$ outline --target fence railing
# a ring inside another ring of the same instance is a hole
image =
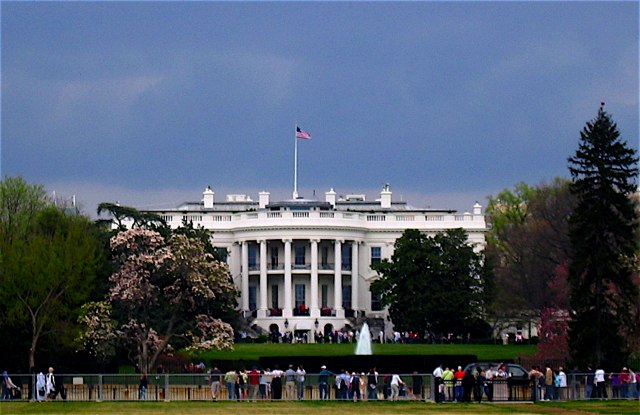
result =
[[[567,387],[558,387],[541,384],[520,378],[510,378],[479,382],[447,381],[437,383],[431,374],[399,374],[402,383],[391,385],[392,375],[378,374],[375,388],[370,387],[367,374],[359,375],[359,382],[341,382],[341,377],[336,375],[324,376],[316,374],[306,374],[303,383],[296,378],[278,377],[262,373],[257,384],[252,384],[249,376],[236,377],[222,374],[220,383],[212,383],[210,375],[205,373],[192,374],[149,374],[145,383],[141,381],[141,376],[133,374],[70,374],[56,375],[57,393],[54,399],[64,399],[70,401],[131,401],[140,400],[163,401],[254,400],[355,400],[405,400],[410,399],[436,401],[508,401],[571,400],[606,398],[611,399],[637,399],[640,394],[639,383],[621,385],[608,383],[588,385],[587,374],[571,374],[567,376]],[[12,381],[21,389],[11,391],[1,398],[28,400],[49,399],[43,394],[38,394],[36,375],[11,375]]]

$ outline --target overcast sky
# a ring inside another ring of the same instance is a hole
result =
[[[197,201],[208,184],[219,194],[248,193],[256,200],[258,191],[268,190],[275,199],[290,198],[293,186],[294,123],[314,136],[299,142],[299,185],[302,196],[323,198],[331,186],[340,194],[363,193],[376,197],[384,183],[390,183],[395,199],[408,200],[413,206],[470,210],[476,199],[486,206],[486,197],[522,181],[533,185],[567,175],[566,159],[576,151],[581,127],[595,116],[602,100],[629,144],[638,149],[639,2],[481,2],[323,3],[137,2],[1,2],[2,66],[1,175],[22,177],[68,198],[75,194],[87,213],[94,214],[97,203],[107,201],[143,207],[172,207],[185,200]]]

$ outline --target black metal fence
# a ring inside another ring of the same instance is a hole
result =
[[[258,400],[322,400],[401,400],[452,401],[487,401],[500,402],[511,401],[572,400],[606,398],[611,399],[637,399],[640,394],[637,383],[622,385],[609,382],[597,385],[588,385],[586,374],[571,374],[567,376],[567,387],[559,387],[531,382],[527,379],[506,378],[483,382],[465,383],[455,380],[436,383],[431,374],[399,374],[400,382],[392,382],[393,376],[379,373],[376,388],[369,387],[367,375],[361,374],[357,383],[340,382],[341,376],[321,377],[317,374],[306,374],[303,383],[296,379],[278,378],[268,374],[261,374],[258,384],[252,384],[248,376],[241,376],[242,380],[228,381],[234,377],[225,379],[225,374],[221,374],[221,382],[212,385],[209,374],[195,374],[150,374],[146,381],[141,382],[141,376],[133,374],[72,374],[56,375],[59,385],[55,399],[74,401],[133,401],[140,400],[163,401]],[[21,389],[3,392],[3,398],[27,400],[52,399],[37,393],[37,380],[35,375],[12,375],[12,381]]]

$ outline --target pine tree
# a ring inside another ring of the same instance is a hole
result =
[[[636,180],[638,172],[636,152],[621,139],[616,125],[604,110],[604,103],[600,108],[596,118],[586,124],[582,131],[579,147],[574,156],[568,159],[572,180],[571,189],[577,199],[577,205],[570,218],[570,236],[573,253],[569,273],[571,292],[570,304],[573,314],[569,332],[571,353],[576,363],[582,364],[592,363],[619,370],[626,358],[625,341],[621,334],[625,324],[629,324],[629,313],[638,289],[632,281],[633,259],[636,252],[638,219],[631,196],[636,189]]]

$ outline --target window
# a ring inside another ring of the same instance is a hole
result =
[[[303,246],[297,245],[295,248],[295,265],[305,265],[305,247]]]
[[[278,285],[272,285],[271,288],[271,308],[278,309],[279,307],[279,300]]]
[[[258,307],[256,305],[257,303],[257,287],[255,286],[250,286],[249,289],[249,308],[250,310],[254,310]]]
[[[321,254],[321,265],[322,269],[328,269],[329,266],[328,261],[329,252],[329,248],[325,246],[326,247],[322,247]]]
[[[326,283],[321,286],[321,307],[323,308],[327,308],[328,306],[328,299],[329,287]]]
[[[374,311],[380,311],[382,310],[381,299],[381,295],[371,292],[371,310]]]
[[[381,247],[371,247],[371,265],[376,264],[381,262]]]
[[[341,260],[342,270],[350,270],[351,268],[351,255],[352,251],[351,249],[351,245],[343,244],[341,248]]]
[[[254,245],[249,245],[248,250],[248,263],[249,269],[255,268],[257,263],[257,253],[256,246]]]
[[[350,285],[346,285],[342,287],[342,307],[346,309],[350,309],[352,304],[351,301],[352,288]]]
[[[305,301],[305,285],[303,284],[295,284],[295,308],[300,308],[304,303],[306,306]]]
[[[278,255],[278,247],[272,247],[271,250],[271,268],[273,269],[277,269],[278,267],[279,260]]]

